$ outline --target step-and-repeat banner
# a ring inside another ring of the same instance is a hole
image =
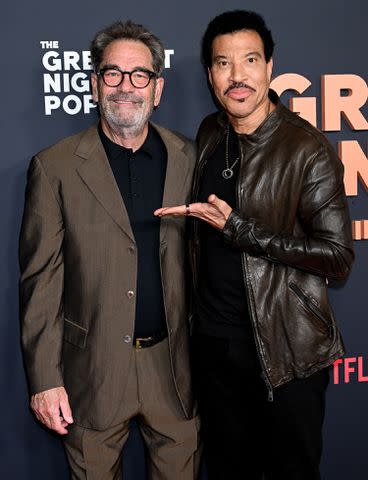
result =
[[[368,213],[367,195],[368,181],[367,136],[368,129],[366,40],[368,3],[362,0],[311,0],[307,2],[260,0],[199,2],[195,0],[172,2],[168,0],[129,2],[113,0],[78,2],[67,0],[57,3],[40,0],[22,1],[9,2],[2,8],[0,36],[2,47],[1,89],[2,93],[1,144],[4,148],[0,164],[1,225],[0,236],[1,273],[0,398],[1,425],[0,442],[0,478],[6,480],[60,480],[68,478],[67,466],[60,439],[40,426],[33,418],[28,407],[28,397],[19,339],[18,302],[18,237],[23,205],[26,169],[33,154],[63,137],[79,131],[97,120],[97,112],[91,98],[89,78],[91,71],[89,43],[98,30],[118,19],[131,19],[150,28],[163,40],[166,49],[165,90],[161,104],[153,120],[193,138],[201,119],[214,109],[199,58],[200,39],[209,20],[226,9],[244,8],[257,11],[264,16],[272,31],[276,43],[273,88],[279,92],[283,102],[325,133],[338,152],[345,167],[345,185],[351,213],[356,259],[351,275],[345,284],[330,285],[330,297],[348,349],[346,356],[336,362],[331,372],[325,428],[325,443],[322,470],[324,480],[359,480],[368,476],[368,462],[366,434],[368,426],[368,323],[367,319]],[[126,480],[145,479],[142,444],[134,424],[124,457]]]

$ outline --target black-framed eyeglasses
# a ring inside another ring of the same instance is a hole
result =
[[[97,73],[102,79],[105,84],[110,87],[116,87],[120,85],[123,81],[125,74],[129,75],[129,79],[131,84],[136,88],[146,88],[152,79],[157,77],[156,73],[146,69],[136,69],[132,71],[123,71],[116,67],[106,67],[108,68],[103,68]]]

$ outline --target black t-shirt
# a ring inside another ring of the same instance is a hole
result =
[[[112,142],[104,133],[99,125],[99,133],[118,187],[122,196],[129,218],[136,243],[138,256],[138,266],[136,298],[135,337],[146,337],[166,329],[166,322],[160,268],[160,219],[153,215],[153,211],[162,205],[167,159],[167,153],[165,145],[156,130],[150,126],[147,137],[143,145],[135,152]]]
[[[197,315],[196,330],[200,333],[215,336],[227,337],[248,336],[251,331],[241,259],[241,252],[226,245],[222,233],[205,222],[200,222],[200,242],[199,287],[196,297],[196,311]],[[222,140],[208,160],[203,170],[199,190],[198,201],[206,202],[209,195],[213,193],[225,201],[233,208],[237,207],[236,197],[237,181],[240,164],[239,159],[233,168],[234,175],[228,179],[223,179],[222,172],[226,167],[226,139]],[[229,144],[229,166],[232,166],[240,154],[237,134],[230,127]]]

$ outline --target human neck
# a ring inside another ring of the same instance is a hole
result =
[[[250,115],[246,117],[242,118],[233,117],[229,115],[229,119],[236,133],[243,134],[252,134],[261,124],[276,107],[270,100],[266,97],[265,101]]]
[[[143,144],[147,136],[148,132],[148,123],[145,124],[142,129],[137,130],[136,128],[126,128],[114,129],[114,127],[110,125],[103,119],[101,119],[101,123],[102,129],[106,136],[113,142],[125,148],[131,149],[134,151],[138,150]]]

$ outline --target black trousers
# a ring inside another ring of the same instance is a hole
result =
[[[202,425],[205,458],[209,480],[320,480],[319,467],[322,448],[322,429],[325,407],[325,394],[329,379],[329,374],[327,368],[307,378],[291,382],[274,390],[274,402],[268,401],[268,393],[265,383],[260,375],[261,371],[253,339],[227,339],[196,335],[193,340],[193,366],[195,386],[197,392]]]

